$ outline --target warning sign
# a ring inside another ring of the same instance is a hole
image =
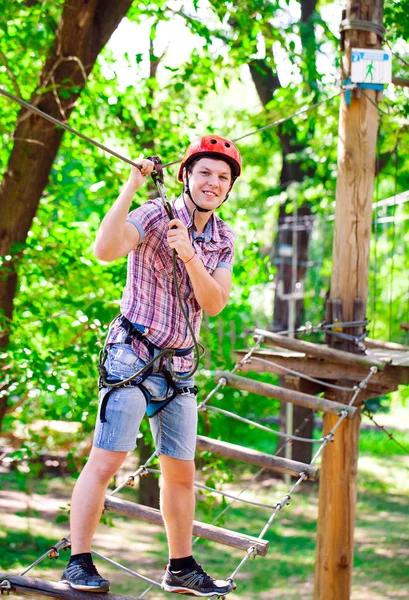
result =
[[[351,81],[355,83],[369,83],[386,84],[391,82],[392,72],[392,67],[391,52],[386,50],[352,49],[351,76]]]

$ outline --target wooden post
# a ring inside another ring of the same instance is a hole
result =
[[[341,98],[338,152],[338,175],[336,195],[335,227],[331,289],[331,300],[341,300],[343,321],[351,321],[355,319],[354,306],[359,305],[361,311],[365,313],[368,288],[369,247],[372,215],[372,196],[375,171],[376,143],[378,124],[377,97],[375,90],[352,90],[350,105],[346,104],[345,95]],[[324,449],[321,467],[314,600],[349,600],[351,589],[356,493],[356,476],[359,440],[359,417],[352,420],[345,420],[336,432],[335,441]],[[351,48],[381,48],[380,40],[376,33],[354,29],[354,20],[358,19],[382,25],[383,11],[383,0],[347,0],[346,18],[351,29],[344,30],[344,54],[342,64],[342,80],[349,78],[351,62]],[[324,418],[324,432],[329,432],[335,421],[334,416],[326,414]],[[341,348],[348,351],[356,351],[355,346],[342,344]],[[343,401],[342,392],[335,395],[338,401]]]

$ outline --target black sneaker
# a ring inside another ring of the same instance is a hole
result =
[[[86,562],[82,559],[78,559],[68,565],[64,571],[60,580],[61,583],[68,583],[73,589],[92,592],[108,592],[110,587],[110,582],[100,576],[95,566]]]
[[[222,580],[215,580],[206,573],[197,562],[193,569],[189,568],[178,571],[170,571],[168,564],[166,571],[162,581],[161,587],[166,591],[176,593],[193,595],[203,597],[209,597],[214,595],[223,596],[232,591],[233,587],[230,582]]]

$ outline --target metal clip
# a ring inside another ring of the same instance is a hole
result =
[[[0,582],[0,593],[2,596],[5,592],[8,595],[12,589],[12,587],[10,581],[6,580],[4,580]]]
[[[170,220],[174,219],[173,211],[170,203],[168,199],[166,189],[164,185],[164,180],[163,169],[161,160],[159,156],[148,156],[147,159],[152,161],[155,165],[155,169],[152,171],[151,176],[158,189],[159,194],[161,198],[164,208]]]

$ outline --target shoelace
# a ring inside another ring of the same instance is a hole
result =
[[[87,575],[94,576],[99,576],[99,574],[94,564],[92,562],[91,564],[81,559],[77,562],[73,563],[72,562],[70,566],[76,566],[80,567],[85,571]]]

